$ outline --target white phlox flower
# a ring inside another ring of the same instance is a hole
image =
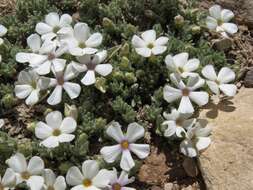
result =
[[[43,86],[44,86],[39,76],[35,71],[31,70],[27,71],[21,71],[19,74],[17,83],[16,83],[14,91],[16,96],[21,99],[26,99],[25,101],[27,105],[32,105],[36,104],[39,100],[40,90],[44,88]]]
[[[121,157],[120,166],[123,170],[128,171],[135,166],[135,163],[131,155],[132,151],[138,158],[143,159],[147,157],[149,155],[150,151],[150,146],[147,144],[136,144],[135,142],[144,136],[145,131],[143,127],[137,123],[133,123],[129,124],[127,130],[126,134],[123,134],[120,124],[118,122],[114,122],[109,126],[106,131],[107,135],[113,138],[117,143],[116,145],[103,147],[100,152],[106,162],[111,163],[115,162],[116,160],[119,156]]]
[[[0,175],[0,190],[9,190],[13,188],[16,184],[16,176],[14,171],[10,168],[6,169],[6,170],[2,178]]]
[[[217,95],[220,95],[220,91],[221,91],[227,96],[232,97],[230,96],[235,96],[237,89],[236,85],[232,84],[227,84],[235,80],[235,74],[231,69],[227,67],[224,67],[219,71],[218,76],[216,73],[213,65],[207,65],[202,69],[202,73],[205,78],[207,79],[206,82],[208,86],[213,93]]]
[[[182,137],[182,133],[185,133],[185,130],[193,126],[196,121],[197,120],[193,118],[191,119],[188,118],[193,114],[186,114],[180,113],[177,109],[173,108],[170,114],[164,112],[163,115],[166,120],[161,124],[167,126],[167,128],[164,133],[165,138],[166,137],[170,137],[176,134],[177,137]]]
[[[24,182],[29,186],[31,190],[36,190],[41,189],[44,183],[44,179],[41,175],[44,169],[44,163],[42,159],[40,157],[36,156],[32,157],[28,163],[28,165],[25,158],[23,154],[19,153],[16,153],[16,154],[9,158],[6,162],[10,169],[11,169],[15,172],[17,181],[16,183],[18,184]]]
[[[79,57],[77,57],[78,62],[75,62],[73,61],[70,63],[76,71],[80,73],[85,72],[86,72],[84,76],[81,81],[84,85],[90,85],[95,83],[96,81],[95,73],[97,73],[103,76],[105,76],[109,75],[112,71],[113,68],[111,64],[109,64],[103,63],[107,56],[107,51],[103,50],[104,51],[98,52],[94,55],[86,55]]]
[[[36,125],[35,132],[36,137],[43,140],[40,144],[48,148],[53,148],[57,147],[61,143],[67,142],[71,142],[75,137],[72,133],[76,130],[77,124],[75,120],[71,117],[65,117],[63,120],[61,112],[57,111],[54,111],[49,113],[46,117],[46,123],[42,122],[38,122]]]
[[[85,23],[77,23],[72,31],[72,35],[69,35],[72,37],[66,38],[65,37],[64,43],[65,41],[68,45],[68,49],[70,53],[71,54],[75,56],[82,56],[88,54],[93,54],[97,52],[98,51],[97,47],[101,45],[103,38],[102,34],[97,32],[92,34],[91,34],[89,26]]]
[[[135,34],[132,39],[132,44],[138,54],[144,57],[149,57],[152,55],[158,55],[164,53],[167,49],[168,37],[163,36],[156,39],[156,31],[154,30],[147,30],[141,34],[141,38]]]
[[[2,38],[7,32],[7,28],[4,26],[0,24],[0,45],[2,45],[4,41]]]
[[[111,174],[111,177],[109,187],[110,190],[135,190],[135,188],[127,187],[125,186],[127,185],[133,182],[134,182],[135,178],[133,177],[129,178],[129,174],[125,171],[123,171],[121,172],[119,178],[117,172],[117,171],[114,167],[113,170]]]
[[[87,160],[83,162],[81,172],[78,167],[74,166],[69,169],[66,176],[66,180],[69,185],[72,186],[71,190],[101,190],[107,187],[110,181],[111,171],[109,171],[105,169],[99,170],[99,166],[97,162],[94,160]]]
[[[55,173],[50,169],[45,169],[43,172],[42,176],[44,177],[44,184],[42,190],[64,190],[66,189],[66,185],[65,178],[62,176],[60,176],[56,177]]]
[[[176,87],[176,88],[166,85],[163,90],[163,96],[166,101],[170,103],[175,101],[179,99],[181,99],[179,104],[178,111],[182,113],[192,113],[194,112],[194,108],[191,102],[192,101],[198,105],[198,106],[202,106],[208,103],[209,97],[208,93],[203,91],[195,91],[198,89],[202,87],[205,83],[205,81],[199,77],[191,77],[193,76],[188,77],[188,81],[186,85],[185,84],[179,75],[173,73],[173,74],[169,75],[172,82]]]
[[[59,46],[62,35],[66,35],[68,30],[71,26],[72,21],[72,17],[68,14],[64,14],[61,16],[58,15],[60,14],[53,12],[51,12],[45,16],[45,22],[39,22],[36,26],[35,31],[40,34],[43,41],[54,41],[57,46]]]
[[[199,122],[197,122],[195,126],[188,129],[187,133],[185,135],[185,139],[181,142],[180,147],[180,152],[189,157],[195,157],[199,155],[200,151],[204,150],[205,149],[210,145],[211,141],[210,136],[209,138],[211,131],[211,127],[209,126],[203,126],[203,123]]]
[[[5,124],[5,123],[4,119],[0,119],[0,130]]]
[[[227,34],[231,34],[229,35],[235,34],[238,30],[238,28],[236,24],[228,22],[234,17],[234,13],[230,10],[226,9],[222,9],[221,6],[217,5],[213,5],[209,10],[210,16],[207,17],[206,22],[208,29],[213,30],[220,33],[225,37],[227,37]]]
[[[178,74],[182,77],[185,78],[189,76],[198,76],[198,73],[193,72],[196,71],[198,68],[200,63],[199,59],[193,58],[194,59],[189,59],[189,54],[185,52],[183,53],[181,53],[174,56],[168,55],[166,56],[165,61],[167,67],[170,71]]]
[[[62,91],[65,90],[68,95],[71,99],[74,99],[78,97],[81,91],[81,87],[78,83],[70,82],[69,81],[73,79],[77,76],[77,73],[73,71],[73,69],[71,65],[67,65],[65,69],[66,70],[58,71],[59,72],[53,71],[55,78],[48,78],[44,77],[45,81],[48,80],[50,80],[48,87],[50,88],[53,87],[54,89],[50,96],[49,96],[47,100],[48,104],[52,105],[56,105],[60,103],[62,99]]]

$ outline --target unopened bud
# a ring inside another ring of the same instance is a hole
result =
[[[69,105],[65,103],[64,106],[64,115],[67,117],[71,117],[75,119],[76,121],[78,118],[78,110],[76,106],[74,105]]]

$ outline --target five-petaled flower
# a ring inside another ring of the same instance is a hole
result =
[[[161,54],[165,52],[167,48],[168,37],[163,36],[156,39],[156,31],[154,30],[147,30],[141,34],[141,38],[136,35],[133,36],[132,40],[132,44],[138,54],[144,57],[149,57],[152,55],[157,55]]]
[[[43,172],[42,177],[43,175],[44,181],[43,190],[64,190],[66,189],[66,185],[65,178],[62,176],[60,176],[56,177],[55,173],[50,169],[45,169]]]
[[[78,167],[74,166],[69,169],[66,176],[66,180],[69,185],[74,187],[71,188],[71,190],[99,190],[103,189],[108,186],[108,185],[110,181],[111,171],[109,171],[105,169],[99,170],[99,166],[96,160],[87,160],[83,162],[82,167],[82,173]]]
[[[31,190],[37,190],[42,188],[44,183],[44,179],[41,175],[44,169],[44,163],[42,159],[40,157],[36,156],[32,157],[29,162],[28,164],[23,154],[19,153],[16,153],[16,154],[9,158],[6,162],[9,167],[15,172],[16,176],[16,183],[18,184],[24,182],[29,186]]]
[[[198,76],[194,77],[190,76],[188,79],[187,85],[185,85],[185,84],[179,75],[174,73],[170,75],[170,78],[172,82],[177,88],[172,87],[168,85],[165,86],[163,90],[163,95],[165,100],[170,103],[175,101],[181,98],[181,100],[179,106],[178,111],[182,113],[192,113],[194,112],[194,108],[191,102],[191,101],[195,102],[198,106],[202,106],[208,103],[209,96],[207,92],[201,91],[194,91],[202,87],[205,83],[205,81]]]
[[[227,84],[235,80],[235,74],[230,68],[226,67],[223,67],[219,72],[217,77],[217,75],[213,66],[214,65],[207,65],[202,69],[202,73],[205,78],[207,78],[206,82],[211,91],[215,94],[218,95],[220,94],[220,90],[227,96],[235,96],[237,89],[236,85],[232,84]]]
[[[227,34],[235,34],[238,30],[238,29],[237,25],[233,23],[229,23],[230,20],[234,17],[234,13],[231,11],[227,9],[224,9],[222,10],[221,6],[217,5],[213,5],[209,10],[210,16],[207,17],[206,22],[207,27],[211,30],[213,30],[220,33],[225,37],[227,37]]]
[[[117,158],[121,155],[121,158],[120,165],[123,170],[128,171],[135,166],[135,163],[132,157],[130,152],[133,152],[138,158],[142,159],[146,158],[149,154],[150,150],[150,146],[147,144],[135,144],[136,141],[144,136],[145,131],[143,127],[137,123],[132,123],[128,125],[127,132],[126,134],[123,134],[120,124],[117,122],[113,122],[107,129],[106,131],[107,135],[113,138],[118,144],[113,146],[106,146],[102,148],[100,152],[106,162],[111,163],[115,162]]]
[[[75,120],[71,117],[65,117],[63,120],[61,112],[57,111],[54,111],[49,113],[46,117],[46,123],[42,122],[38,122],[35,129],[35,133],[36,137],[43,140],[40,144],[48,148],[54,148],[60,145],[58,144],[60,143],[67,142],[71,142],[75,137],[76,136],[70,133],[72,133],[76,130],[77,124]]]

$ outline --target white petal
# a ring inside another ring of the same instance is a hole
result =
[[[69,185],[74,186],[82,184],[82,182],[84,179],[84,178],[78,167],[74,166],[75,167],[71,167],[68,171],[66,176],[66,180]]]
[[[170,73],[170,79],[173,84],[178,88],[180,89],[184,89],[186,87],[180,75],[181,74],[176,73],[172,73],[171,75]]]
[[[219,87],[217,83],[213,81],[206,81],[207,84],[210,89],[214,94],[219,95],[220,91],[219,92]]]
[[[119,144],[117,145],[111,146],[107,146],[103,147],[100,151],[100,153],[105,161],[108,163],[113,163],[118,157],[121,153],[122,152],[121,147]]]
[[[63,14],[60,19],[60,26],[63,27],[69,26],[72,22],[72,17],[68,14]]]
[[[77,57],[78,62],[82,64],[83,65],[87,64],[91,62],[91,57],[93,56],[89,55],[84,55],[80,57]]]
[[[158,46],[163,46],[167,44],[169,39],[170,38],[166,37],[162,36],[164,37],[160,37],[157,39],[156,40],[154,44]]]
[[[130,124],[129,123],[127,130],[126,137],[129,142],[132,143],[143,137],[144,137],[145,130],[144,129],[142,126],[135,122]]]
[[[221,27],[226,31],[226,32],[230,34],[234,34],[237,33],[238,29],[237,25],[232,23],[224,23],[224,25],[223,23]]]
[[[48,104],[53,105],[55,105],[60,103],[62,99],[62,86],[57,85],[52,93],[47,100]]]
[[[152,52],[154,55],[158,55],[164,53],[166,51],[167,47],[165,46],[156,46],[152,48]]]
[[[7,32],[7,28],[4,26],[0,24],[0,37],[4,36]]]
[[[33,90],[29,96],[27,97],[26,101],[25,101],[27,105],[32,105],[36,104],[39,100],[39,91],[37,90]]]
[[[15,173],[11,168],[7,168],[3,177],[1,181],[1,178],[0,180],[3,186],[14,186],[15,184],[16,178]]]
[[[90,34],[90,30],[87,24],[85,23],[77,23],[76,25],[75,23],[74,30],[74,34],[75,38],[79,41],[77,42],[84,42],[89,38]]]
[[[212,17],[208,16],[206,19],[206,24],[208,29],[213,30],[215,30],[217,28],[218,24],[216,19]]]
[[[120,124],[117,122],[113,122],[107,129],[106,131],[107,135],[113,138],[113,139],[119,143],[121,143],[124,139],[125,141],[125,138],[122,131]]]
[[[25,158],[23,154],[17,153],[16,154],[9,158],[6,162],[10,168],[14,170],[14,171],[18,173],[22,173],[22,172],[26,171],[27,167],[26,159]]]
[[[165,62],[167,67],[168,67],[170,71],[175,72],[176,72],[177,68],[177,66],[175,65],[173,57],[171,55],[167,55],[165,58]]]
[[[197,152],[195,148],[194,147],[194,146],[190,140],[185,140],[181,142],[180,147],[180,152],[189,157],[193,157],[197,156]]]
[[[90,47],[87,47],[83,49],[83,54],[93,54],[97,52],[98,50],[98,49]]]
[[[110,181],[110,171],[106,170],[107,169],[103,169],[101,170],[100,170],[98,174],[92,179],[92,184],[95,184],[93,185],[99,188],[106,188],[108,185]]]
[[[66,189],[66,185],[65,178],[62,176],[58,176],[60,177],[57,177],[54,186],[53,184],[54,190],[65,190]]]
[[[99,166],[97,162],[98,161],[92,160],[87,160],[85,161],[84,161],[82,165],[82,169],[83,175],[86,180],[86,178],[88,179],[92,179],[98,174],[99,170]]]
[[[51,61],[47,61],[45,62],[36,68],[35,69],[36,72],[40,75],[45,75],[49,73],[51,68]]]
[[[171,87],[167,85],[166,85],[163,90],[163,96],[166,101],[169,102],[169,103],[174,101],[178,99],[182,96],[181,91],[175,88]]]
[[[195,59],[190,59],[184,66],[183,68],[185,68],[183,69],[187,71],[190,72],[194,71],[198,69],[200,63],[199,59],[197,59],[193,58]]]
[[[87,188],[82,185],[78,185],[76,186],[71,188],[71,190],[100,190],[98,189],[93,186],[87,187]]]
[[[21,71],[18,76],[18,82],[22,84],[22,83],[25,84],[31,84],[32,82],[31,72]]]
[[[42,174],[42,172],[44,168],[44,164],[43,160],[39,157],[37,156],[35,156],[31,158],[28,164],[28,165],[27,169],[30,174],[34,175],[38,175]]]
[[[210,145],[211,141],[212,140],[208,137],[198,137],[197,140],[196,145],[195,145],[197,149],[198,150],[200,150],[198,151],[205,149]]]
[[[188,80],[187,86],[191,91],[192,89],[192,91],[197,89],[201,87],[205,84],[205,80],[201,78],[198,76],[190,76]]]
[[[96,72],[103,76],[105,76],[109,75],[112,71],[113,68],[111,64],[100,64],[96,66],[95,69]]]
[[[156,39],[156,34],[155,30],[148,30],[144,32],[141,34],[141,36],[145,42],[150,43],[154,43]]]
[[[57,137],[53,136],[51,136],[41,142],[40,145],[42,145],[48,148],[54,148],[58,146],[59,146],[59,142]]]
[[[103,62],[104,62],[105,58],[106,60],[107,55],[107,51],[105,50],[98,52],[94,55],[94,57],[91,62],[94,64],[99,64]]]
[[[91,47],[98,47],[102,42],[103,37],[102,37],[101,33],[95,33],[91,35],[85,43],[86,46]]]
[[[55,72],[60,72],[64,70],[66,62],[67,61],[63,59],[59,59],[55,58],[57,59],[52,60],[52,64],[51,67],[52,65],[52,70]]]
[[[185,134],[187,132],[183,129],[185,128],[179,127],[176,128],[176,133],[177,137],[181,138],[184,136],[181,134]]]
[[[55,182],[56,178],[56,176],[52,170],[50,169],[45,169],[43,172],[43,177],[45,181],[44,183],[48,186],[53,186]]]
[[[44,181],[43,177],[39,176],[32,176],[28,179],[27,184],[30,188],[32,190],[37,190],[42,188]]]
[[[218,75],[218,81],[220,81],[222,83],[228,83],[234,80],[235,78],[235,74],[231,69],[227,67],[223,67],[220,71]]]
[[[53,111],[49,113],[48,113],[45,119],[47,124],[51,127],[51,128],[56,129],[60,127],[62,123],[62,116],[61,112],[57,111]]]
[[[30,35],[27,39],[27,44],[33,52],[38,52],[41,46],[41,40],[39,35],[37,34],[34,34]]]
[[[54,33],[52,32],[48,32],[50,33],[43,34],[41,37],[42,41],[46,41],[52,43],[57,41],[56,37],[58,36]]]
[[[209,96],[208,93],[204,92],[190,92],[189,96],[191,100],[197,104],[197,105],[202,106],[208,103]]]
[[[93,70],[88,70],[87,72],[81,81],[84,85],[88,85],[87,86],[95,83],[96,82],[95,73]]]
[[[189,54],[185,52],[178,54],[173,57],[174,63],[175,63],[177,67],[183,67],[188,61]]]
[[[45,62],[46,62],[48,57],[46,55],[42,55],[31,53],[30,55],[29,62],[31,67],[37,67],[44,63]]]
[[[77,124],[75,120],[76,119],[74,119],[71,117],[67,117],[65,118],[64,118],[61,124],[60,129],[62,133],[68,133],[66,134],[71,133],[72,133],[76,130]]]
[[[120,166],[123,170],[128,171],[132,169],[135,165],[135,163],[133,159],[129,150],[125,150],[122,152],[121,163],[120,161]]]
[[[225,22],[229,22],[234,16],[234,14],[231,10],[225,9],[223,11],[222,9],[221,15],[221,19]]]
[[[169,137],[173,136],[176,132],[176,126],[177,128],[175,121],[166,121],[161,125],[167,125],[167,129],[165,130],[164,135],[165,137]]]
[[[52,130],[53,132],[52,128],[47,125],[43,122],[39,122],[36,124],[35,133],[36,137],[42,139],[48,138],[48,137],[52,135]]]
[[[133,177],[129,178],[129,173],[124,171],[122,171],[118,179],[118,182],[123,186],[124,186],[135,181],[135,177]]]
[[[29,62],[30,58],[30,55],[32,54],[28,53],[24,53],[20,52],[22,53],[17,53],[15,58],[17,62],[24,63]]]
[[[217,5],[212,6],[210,9],[209,7],[209,12],[211,16],[217,19],[220,19],[221,17],[221,6]]]
[[[5,123],[4,119],[0,119],[0,130],[5,124]]]
[[[15,94],[18,98],[23,99],[27,97],[32,91],[32,87],[29,85],[16,85],[15,88]]]
[[[62,134],[57,137],[58,141],[62,143],[67,142],[71,142],[75,137],[75,135],[69,134]]]
[[[131,42],[132,42],[132,45],[136,48],[141,48],[146,47],[146,43],[142,40],[144,39],[142,39],[136,35],[134,35]]]
[[[135,49],[138,54],[144,57],[150,57],[152,53],[151,49],[147,48],[137,48]]]
[[[50,32],[54,29],[52,27],[44,23],[41,22],[37,24],[35,29],[37,33],[42,34],[40,35],[45,34]]]
[[[217,76],[213,65],[207,65],[202,69],[202,73],[204,77],[210,80],[215,81],[217,78]]]
[[[85,54],[83,50],[84,49],[82,49],[78,47],[72,47],[68,49],[70,50],[69,51],[71,55],[78,56],[83,56]]]
[[[180,104],[178,110],[179,112],[184,113],[193,113],[194,111],[194,109],[190,100],[188,96],[183,96],[180,102]]]
[[[143,159],[147,157],[149,155],[150,151],[150,146],[147,144],[130,144],[129,147],[130,150],[141,159]]]
[[[45,22],[49,25],[53,27],[60,25],[59,24],[59,17],[58,13],[52,12],[48,14],[45,16]]]
[[[235,96],[237,89],[236,85],[232,84],[221,84],[219,87],[223,93],[227,96],[231,96],[229,97]]]
[[[63,86],[63,87],[71,99],[77,98],[79,95],[81,91],[81,88],[79,84],[70,82],[65,82]]]

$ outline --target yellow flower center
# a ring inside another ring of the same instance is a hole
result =
[[[181,67],[178,67],[178,71],[181,73],[185,72],[183,71],[185,70]]]
[[[29,172],[26,171],[21,173],[21,177],[25,180],[28,180],[30,177],[31,176]]]
[[[182,91],[182,95],[185,96],[189,96],[189,90],[186,88],[185,87]]]
[[[85,43],[81,42],[79,44],[80,49],[81,48],[85,48],[86,47]]]
[[[48,186],[47,190],[55,190],[53,186]]]
[[[154,46],[154,44],[152,43],[150,43],[146,46],[150,49],[152,49]]]
[[[176,121],[177,128],[178,126],[182,126],[183,120],[180,118],[179,117]]]
[[[117,183],[116,183],[112,185],[112,189],[115,190],[121,190],[121,185]]]
[[[4,186],[0,183],[0,190],[4,190]]]
[[[90,187],[92,185],[92,181],[89,179],[84,179],[83,182],[83,186],[86,187]]]
[[[125,140],[121,142],[121,147],[124,149],[128,149],[129,147],[129,142],[126,140]]]
[[[61,27],[57,26],[53,28],[53,32],[56,33],[61,29],[59,28]]]
[[[223,23],[224,22],[220,19],[219,20],[218,18],[217,23],[220,27]]]
[[[220,85],[220,83],[216,78],[215,83],[218,85]]]
[[[53,53],[49,53],[48,56],[48,60],[52,60],[56,58],[56,57]]]
[[[55,129],[53,132],[53,136],[59,136],[61,133],[62,132],[58,129]]]

